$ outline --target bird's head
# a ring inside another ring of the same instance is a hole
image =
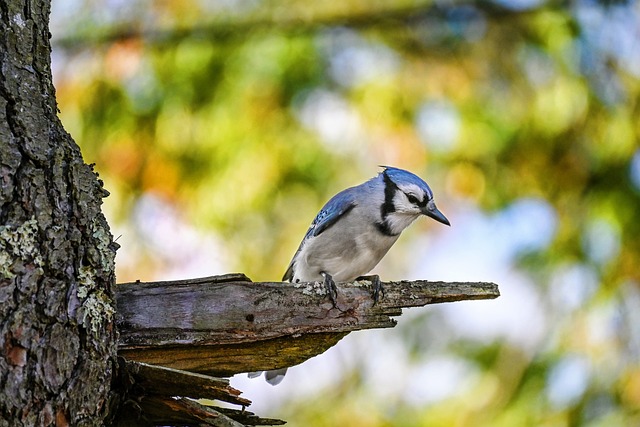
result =
[[[420,178],[412,173],[405,170],[387,166],[383,172],[386,183],[385,193],[393,191],[392,198],[394,212],[401,215],[407,215],[416,217],[420,215],[425,215],[445,225],[450,225],[449,221],[438,209],[435,204],[432,191],[428,185]]]

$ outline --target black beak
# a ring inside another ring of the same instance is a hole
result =
[[[443,213],[439,211],[435,205],[436,204],[431,204],[431,206],[427,206],[423,211],[424,215],[425,215],[439,222],[448,226],[450,226],[450,224],[449,220],[445,217]]]

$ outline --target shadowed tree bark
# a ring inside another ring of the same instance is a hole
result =
[[[92,168],[83,162],[80,150],[59,121],[50,65],[49,18],[51,3],[47,0],[1,0],[0,6],[0,426],[45,425],[102,425],[116,394],[110,392],[116,364],[116,334],[113,319],[115,305],[113,296],[115,245],[100,208],[101,200],[107,194]]]

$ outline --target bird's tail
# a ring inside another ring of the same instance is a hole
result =
[[[270,384],[274,386],[280,383],[284,378],[286,374],[288,368],[281,368],[281,369],[266,371],[265,374],[265,380]],[[250,378],[256,378],[260,376],[263,371],[256,371],[254,372],[250,372],[246,375]]]

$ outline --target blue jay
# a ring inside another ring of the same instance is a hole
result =
[[[323,281],[329,291],[329,295],[335,306],[335,282],[345,282],[352,281],[364,275],[374,268],[398,239],[402,231],[421,215],[426,215],[446,225],[450,225],[449,221],[436,207],[431,189],[422,179],[408,171],[392,167],[384,167],[384,170],[375,177],[360,185],[346,189],[336,195],[321,209],[308,230],[284,275],[283,280],[293,282],[304,282]],[[381,286],[378,276],[371,276],[374,283],[374,301],[377,301]]]
[[[379,294],[383,289],[378,276],[363,276],[374,268],[398,239],[402,231],[421,215],[425,215],[443,224],[450,225],[449,221],[436,207],[431,189],[422,179],[408,171],[392,167],[384,167],[383,171],[365,183],[344,190],[333,197],[319,212],[309,228],[284,275],[283,280],[293,282],[306,282],[323,281],[334,307],[336,306],[336,291],[335,282],[348,282],[360,278],[372,279],[374,291],[374,304],[378,301]],[[280,382],[286,372],[286,368],[266,372],[267,381],[274,385]]]

